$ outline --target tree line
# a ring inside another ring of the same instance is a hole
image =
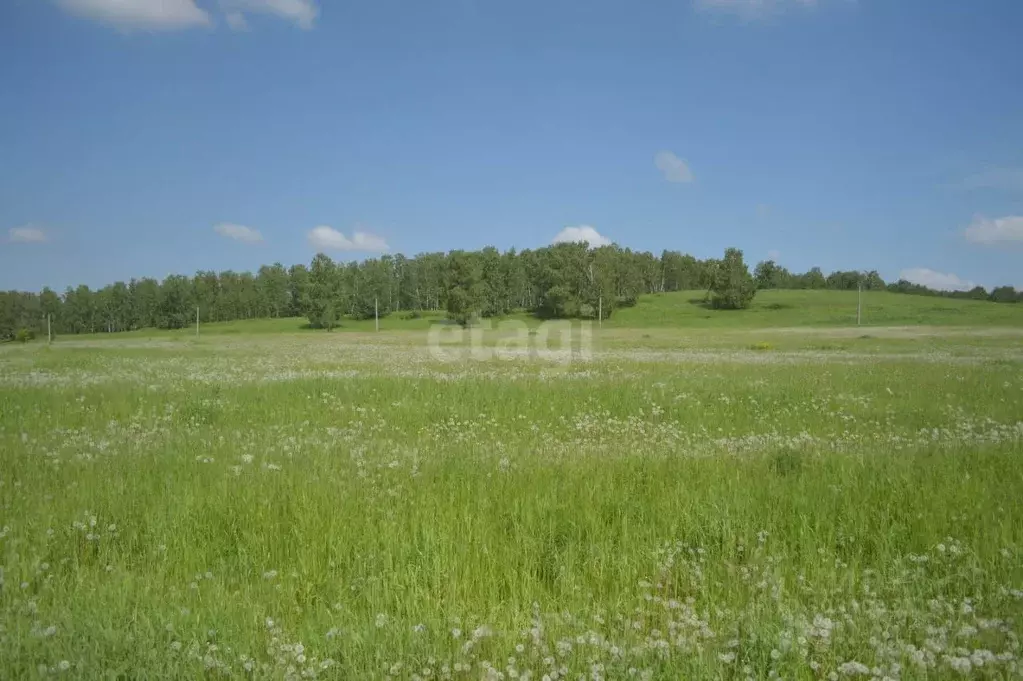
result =
[[[114,283],[96,290],[84,285],[67,288],[61,295],[47,287],[40,292],[0,291],[0,341],[46,333],[48,317],[56,334],[69,334],[124,331],[142,328],[180,329],[194,323],[197,311],[201,323],[260,318],[306,317],[314,327],[331,329],[346,319],[365,319],[399,313],[415,316],[425,311],[444,310],[451,320],[468,325],[477,317],[493,317],[522,309],[543,318],[609,318],[617,308],[634,305],[641,294],[688,290],[706,290],[708,304],[720,308],[745,308],[759,289],[785,289],[886,290],[903,293],[989,300],[997,302],[1023,302],[1023,294],[1010,287],[954,292],[937,291],[902,280],[887,285],[876,272],[838,271],[826,275],[818,268],[795,274],[772,261],[760,262],[751,274],[739,249],[728,248],[721,259],[701,259],[669,249],[657,255],[612,245],[590,248],[584,243],[564,243],[538,249],[501,252],[491,246],[480,250],[425,253],[410,257],[397,254],[355,262],[337,262],[321,252],[309,263],[286,267],[279,263],[261,266],[256,273],[201,271],[192,276],[172,275],[160,281],[149,277]]]

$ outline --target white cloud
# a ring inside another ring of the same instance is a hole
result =
[[[1023,169],[1015,168],[992,168],[968,177],[962,182],[962,188],[967,190],[990,189],[1014,192],[1023,192]]]
[[[978,215],[966,229],[964,233],[965,238],[970,242],[984,245],[1013,244],[1023,245],[1023,216],[1009,216],[990,220]]]
[[[768,259],[776,262],[780,259],[781,255],[780,250],[772,249],[767,252]]]
[[[225,15],[226,24],[234,31],[245,31],[249,29],[249,25],[243,14],[239,12],[230,12]]]
[[[302,29],[312,29],[319,14],[319,7],[314,0],[221,0],[220,5],[227,13],[227,19],[230,26],[234,29],[241,21],[247,26],[243,13],[256,13],[269,14],[293,22]]]
[[[900,271],[900,278],[910,282],[938,290],[956,290],[963,291],[973,289],[977,284],[968,280],[964,280],[952,273],[944,273],[925,268],[911,268]]]
[[[43,243],[49,240],[45,232],[41,229],[30,225],[19,227],[9,229],[9,241],[17,243]]]
[[[669,182],[678,183],[688,183],[693,181],[694,177],[686,161],[680,158],[670,151],[663,150],[656,153],[654,160],[654,164],[663,174],[665,179]]]
[[[257,243],[263,241],[263,237],[259,231],[253,228],[242,225],[230,223],[221,223],[214,226],[214,231],[220,235],[238,241],[248,243]]]
[[[59,5],[69,12],[126,30],[172,30],[212,25],[212,21],[209,14],[198,6],[194,0],[57,0]]]
[[[308,241],[314,247],[320,250],[367,252],[383,253],[389,250],[389,246],[383,238],[370,233],[359,231],[354,231],[350,239],[342,233],[328,226],[317,226],[308,233]]]
[[[555,244],[562,243],[570,243],[585,242],[592,248],[608,245],[612,244],[611,240],[597,232],[592,226],[583,225],[579,226],[566,227],[557,234],[551,242]]]
[[[758,19],[768,15],[783,11],[792,7],[811,8],[818,4],[817,0],[694,0],[694,5],[697,10],[735,15],[744,20]]]

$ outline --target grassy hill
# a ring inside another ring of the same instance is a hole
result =
[[[738,311],[714,310],[704,305],[704,291],[687,291],[643,296],[635,307],[618,309],[602,326],[609,329],[760,329],[802,327],[847,327],[856,325],[857,292],[813,290],[788,291],[772,290],[759,292],[750,309]],[[897,326],[944,326],[1023,327],[1023,305],[961,300],[879,292],[870,292],[863,295],[862,325],[866,327]],[[202,335],[297,333],[322,333],[308,328],[305,318],[245,320],[203,324],[200,330]],[[404,311],[381,318],[381,331],[427,331],[432,324],[446,322],[443,312],[429,312],[414,320]],[[150,329],[114,334],[114,337],[164,337],[187,338],[194,334],[194,328],[169,331]],[[374,330],[374,320],[345,320],[336,332],[370,332]],[[524,312],[507,317],[535,325],[541,321]],[[108,334],[96,334],[101,338]]]
[[[821,290],[770,290],[758,292],[750,309],[738,311],[713,310],[704,305],[704,291],[691,291],[643,296],[635,307],[618,310],[610,321],[611,326],[623,328],[708,327],[756,328],[814,326],[851,326],[856,324],[857,292]],[[880,291],[863,293],[862,325],[870,326],[934,325],[1023,326],[1023,305],[899,294]]]

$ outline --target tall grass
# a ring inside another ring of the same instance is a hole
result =
[[[954,364],[921,357],[879,360],[747,351],[693,363],[617,354],[560,370],[524,362],[439,363],[400,343],[327,350],[307,338],[267,343],[66,350],[20,349],[0,354],[0,566],[0,667],[7,678],[489,678],[1018,678],[1018,618],[1022,613],[1023,372],[1019,362],[973,359],[966,344]]]

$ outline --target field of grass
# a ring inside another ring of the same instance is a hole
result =
[[[739,328],[764,327],[852,326],[856,324],[857,292],[818,290],[766,290],[758,292],[750,309],[741,311],[720,311],[706,308],[703,304],[705,292],[699,291],[660,294],[641,297],[636,307],[619,310],[611,320],[615,325],[625,327],[694,327],[706,326]],[[868,326],[939,325],[1023,326],[1023,307],[1012,304],[918,296],[877,291],[862,293],[861,324]]]
[[[1023,339],[1015,328],[893,328],[850,329],[844,305],[819,303],[809,291],[777,296],[807,303],[819,328],[805,328],[797,309],[772,309],[768,294],[747,317],[750,328],[655,328],[668,309],[686,310],[697,327],[706,311],[677,294],[646,299],[592,335],[593,351],[546,358],[514,353],[474,360],[463,343],[442,354],[427,348],[427,320],[415,331],[301,332],[299,319],[247,323],[268,333],[129,334],[0,347],[0,676],[5,678],[510,679],[1020,679],[1020,621],[1023,605]],[[882,295],[887,323],[955,326],[962,302]],[[965,302],[974,318],[1000,327],[1020,326],[1015,307]],[[500,330],[483,335],[486,347],[500,347]]]
[[[741,311],[712,310],[704,305],[705,291],[687,291],[642,296],[635,307],[618,309],[603,325],[609,329],[744,330],[754,328],[852,327],[856,325],[857,292],[806,290],[802,291],[768,290],[758,293],[750,309]],[[937,298],[882,292],[864,292],[861,325],[867,327],[916,326],[924,325],[946,327],[1008,327],[1023,328],[1023,306],[980,301]],[[278,318],[201,324],[201,335],[241,335],[285,333],[321,333],[310,328],[305,318]],[[381,331],[423,332],[446,319],[442,311],[428,311],[418,318],[412,318],[408,312],[399,311],[380,319]],[[194,338],[194,326],[183,329],[167,331],[148,329],[116,334],[121,337]],[[336,332],[369,332],[375,330],[375,321],[344,319]],[[502,319],[488,320],[493,326],[508,320],[521,321],[531,326],[538,326],[542,321],[520,312]]]

